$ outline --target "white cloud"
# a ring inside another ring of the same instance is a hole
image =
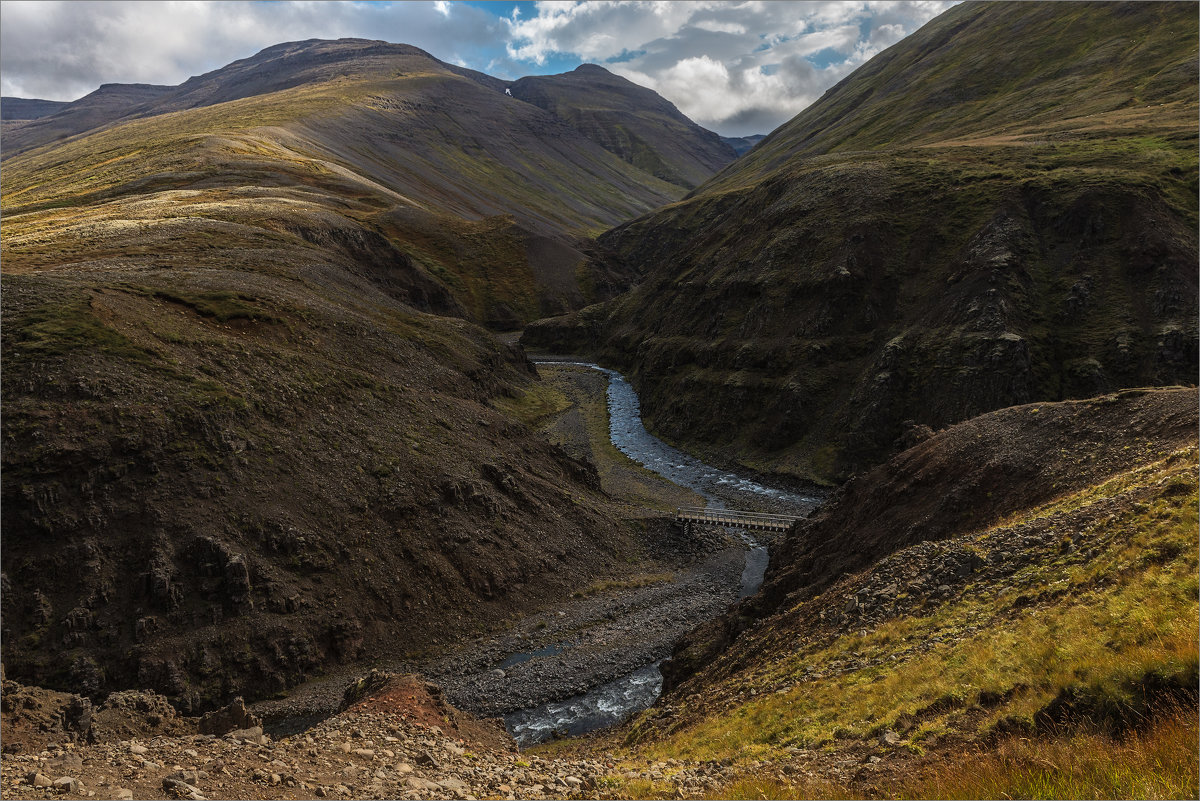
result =
[[[3,94],[71,101],[107,82],[175,84],[280,42],[313,38],[359,37],[417,45],[446,61],[479,64],[479,53],[501,53],[508,27],[488,11],[459,3],[281,2],[79,2],[7,0],[0,4],[0,84]]]
[[[793,116],[862,62],[904,37],[954,3],[950,0],[839,2],[826,0],[654,2],[602,0],[539,2],[504,19],[495,12],[457,2],[241,2],[95,0],[88,2],[4,0],[0,4],[0,89],[6,95],[72,100],[107,82],[177,83],[283,41],[350,36],[413,44],[446,61],[512,78],[538,71],[569,69],[582,61],[597,62],[664,95],[697,122],[726,135],[765,133]]]
[[[587,2],[538,2],[535,15],[511,19],[510,58],[538,64],[566,55],[605,64],[611,70],[661,93],[697,122],[727,135],[762,134],[785,122],[864,61],[909,34],[954,3],[949,1],[883,2],[713,2],[659,3],[594,0]]]

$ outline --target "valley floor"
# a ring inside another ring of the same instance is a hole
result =
[[[67,742],[53,730],[72,714],[69,701],[5,684],[4,798],[578,798],[1001,797],[1194,798],[1200,790],[1197,713],[1197,452],[1194,440],[1180,449],[1129,437],[1135,467],[959,536],[911,545],[841,578],[820,594],[753,623],[705,672],[672,689],[661,702],[621,727],[518,751],[499,725],[457,711],[447,701],[488,716],[582,687],[667,648],[680,632],[735,598],[742,550],[714,531],[687,542],[668,524],[646,519],[645,553],[626,578],[581,589],[570,603],[519,621],[508,631],[470,643],[421,669],[445,688],[436,690],[413,676],[331,677],[256,707],[268,729],[199,736],[194,721],[163,721],[130,701],[129,726],[97,712],[104,738],[93,744]],[[560,434],[563,444],[590,448],[610,493],[615,482],[653,488],[654,481],[602,448],[603,416],[569,400],[575,383],[548,382],[514,404],[530,411],[530,424]],[[531,658],[494,673],[507,657],[523,650]]]

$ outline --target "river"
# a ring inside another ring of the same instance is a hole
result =
[[[821,502],[818,497],[770,487],[759,482],[704,463],[649,434],[642,421],[637,393],[619,372],[592,363],[539,360],[534,364],[576,366],[599,371],[608,377],[607,395],[610,435],[613,445],[635,462],[677,484],[693,490],[704,497],[709,508],[724,508],[730,499],[744,508],[756,498],[775,511],[790,510],[797,514],[805,514]],[[504,716],[508,730],[522,747],[562,735],[575,735],[620,722],[652,704],[661,692],[662,678],[657,662],[642,665],[625,675],[573,697],[512,712]],[[761,584],[768,562],[768,548],[745,532],[736,532],[748,545],[739,591],[740,599],[755,593]],[[509,660],[529,659],[526,654],[516,653]]]

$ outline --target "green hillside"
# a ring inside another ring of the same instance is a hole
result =
[[[595,469],[542,440],[501,408],[535,378],[525,356],[486,332],[614,294],[630,277],[584,265],[583,239],[682,193],[592,142],[555,116],[504,94],[502,82],[448,65],[408,46],[345,40],[285,44],[191,81],[116,119],[12,155],[3,162],[3,390],[4,666],[8,678],[97,696],[132,686],[164,692],[183,710],[200,711],[240,694],[259,699],[343,666],[421,654],[630,570],[640,550],[624,509],[601,491]]]
[[[708,456],[821,481],[836,481],[887,456],[923,433],[996,408],[1029,401],[1084,397],[1126,386],[1194,382],[1197,368],[1197,22],[1186,4],[983,4],[959,5],[871,61],[686,199],[611,231],[600,240],[602,264],[647,278],[616,301],[528,328],[523,341],[533,347],[589,350],[634,374],[652,428]]]
[[[101,230],[105,253],[143,259],[162,225],[170,241],[203,237],[215,225],[235,225],[240,231],[290,239],[293,247],[332,246],[366,264],[362,269],[393,273],[401,298],[427,310],[461,315],[502,329],[610,296],[630,278],[585,268],[585,238],[679,196],[684,189],[654,178],[596,144],[553,115],[504,94],[501,81],[444,64],[414,47],[352,40],[282,45],[187,83],[120,120],[5,159],[5,263],[16,271],[70,261],[70,239],[48,243],[43,233],[86,225]],[[126,240],[109,221],[137,221],[136,236]],[[70,108],[32,123],[49,126],[72,112]]]

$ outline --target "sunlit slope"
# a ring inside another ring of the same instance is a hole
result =
[[[1012,407],[959,423],[854,479],[817,514],[800,523],[774,546],[763,591],[686,636],[664,668],[668,684],[661,700],[634,723],[595,742],[565,743],[559,750],[589,750],[617,756],[613,791],[644,798],[1047,797],[1183,797],[1196,788],[1197,586],[1197,408],[1194,390],[1130,390],[1089,400]]]
[[[277,91],[124,121],[5,161],[5,259],[11,269],[52,266],[71,241],[47,242],[41,233],[96,222],[104,231],[102,248],[134,255],[154,239],[157,226],[210,228],[219,222],[292,235],[297,246],[310,246],[328,229],[342,231],[323,244],[353,248],[366,239],[391,269],[418,275],[417,283],[432,283],[470,317],[503,326],[570,308],[605,292],[611,277],[578,271],[584,260],[573,241],[660,204],[682,191],[641,171],[595,144],[552,115],[507,96],[482,79],[465,76],[412,47],[387,46],[399,50],[352,61],[355,70]],[[124,238],[120,220],[137,222],[137,236]],[[158,248],[163,259],[176,258],[177,248]],[[203,193],[199,202],[171,192]]]
[[[1038,399],[1085,397],[1124,386],[1194,382],[1197,366],[1197,237],[1196,20],[1191,7],[1176,4],[965,4],[875,58],[688,198],[614,230],[601,239],[606,263],[648,277],[619,300],[528,329],[525,341],[533,345],[593,350],[634,373],[651,423],[659,432],[710,455],[820,480],[838,480],[895,452],[926,426],[938,428],[993,409]]]
[[[941,144],[980,137],[1052,136],[1087,140],[1089,131],[1102,136],[1124,117],[1113,112],[1150,108],[1168,115],[1195,104],[1197,21],[1186,5],[1173,3],[1075,3],[1056,9],[1044,3],[965,3],[935,19],[898,45],[875,57],[830,90],[820,100],[772,133],[751,155],[713,183],[734,186],[794,161],[828,154]]]

